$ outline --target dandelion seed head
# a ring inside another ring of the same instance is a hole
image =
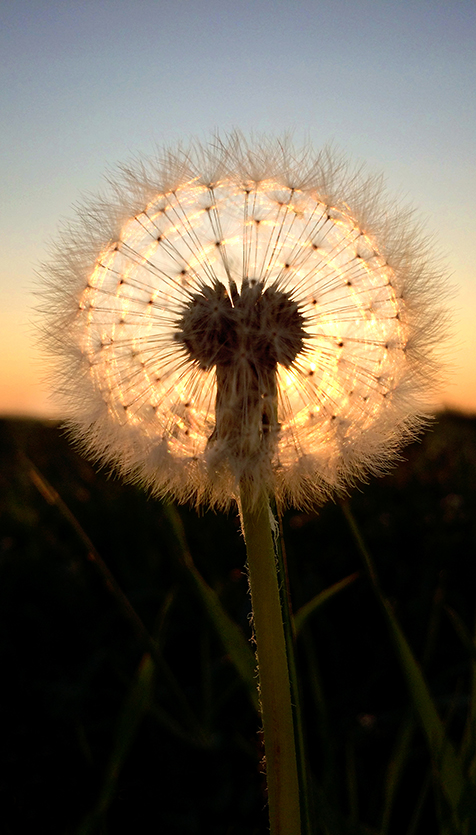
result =
[[[236,132],[225,140],[166,153],[153,162],[124,169],[121,182],[112,184],[113,199],[82,210],[78,224],[66,228],[47,271],[46,344],[57,361],[56,384],[73,433],[90,453],[118,469],[125,477],[144,483],[155,495],[220,506],[230,504],[243,477],[258,490],[263,483],[283,502],[301,506],[320,501],[369,474],[383,472],[401,445],[421,428],[428,411],[428,396],[439,370],[434,353],[442,338],[441,281],[424,240],[407,212],[384,205],[381,182],[345,165],[326,151],[319,155],[293,149],[288,142],[248,142]]]

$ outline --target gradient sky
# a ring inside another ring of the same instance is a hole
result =
[[[476,207],[476,5],[473,0],[392,0],[328,0],[324,3],[298,0],[64,0],[3,0],[0,10],[0,179],[2,191],[0,233],[0,413],[51,414],[44,362],[35,346],[33,315],[35,273],[59,227],[83,194],[100,189],[105,171],[139,153],[152,154],[155,146],[196,135],[203,139],[216,129],[280,133],[291,130],[297,142],[308,140],[318,149],[329,141],[374,172],[385,172],[389,189],[417,207],[430,234],[434,235],[451,275],[452,340],[447,354],[452,367],[441,393],[441,404],[476,412],[476,284],[474,251]]]

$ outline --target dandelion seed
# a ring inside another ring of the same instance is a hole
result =
[[[426,245],[407,212],[385,206],[380,181],[352,171],[326,152],[295,151],[287,142],[249,142],[236,132],[222,142],[168,153],[147,165],[123,169],[121,181],[112,185],[112,197],[82,210],[78,223],[65,230],[48,271],[47,345],[58,361],[58,386],[72,431],[94,457],[113,465],[125,476],[141,482],[157,495],[225,507],[236,495],[240,480],[259,490],[264,485],[283,503],[317,503],[361,477],[384,470],[400,445],[422,427],[437,367],[433,357],[442,335],[441,285]]]

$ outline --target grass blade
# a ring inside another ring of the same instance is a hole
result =
[[[298,634],[310,615],[314,613],[317,609],[336,594],[356,580],[360,576],[360,572],[355,572],[334,584],[313,597],[310,601],[302,606],[294,615],[294,627],[297,635]]]
[[[87,817],[79,829],[77,835],[90,835],[95,832],[102,821],[116,793],[118,779],[123,766],[137,733],[141,721],[151,705],[153,697],[155,665],[151,657],[147,652],[143,657],[132,685],[123,705],[118,721],[115,737],[115,743],[107,766],[102,788],[95,808]]]
[[[348,502],[344,502],[342,508],[359,550],[363,557],[369,577],[385,616],[392,640],[418,717],[426,738],[434,766],[439,778],[440,787],[451,809],[458,832],[465,832],[461,827],[462,802],[466,792],[466,783],[462,763],[451,742],[446,736],[443,723],[439,716],[422,672],[400,627],[389,602],[381,590],[370,554],[363,540],[359,529]]]
[[[224,608],[216,592],[207,584],[194,563],[185,538],[185,534],[180,516],[174,505],[170,504],[164,504],[164,512],[173,530],[175,541],[177,545],[177,556],[186,572],[196,593],[209,617],[226,652],[246,687],[250,699],[256,711],[259,712],[259,706],[256,676],[256,662],[250,646],[238,624],[233,621]]]

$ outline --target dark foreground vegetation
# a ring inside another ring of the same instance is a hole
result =
[[[258,720],[252,701],[203,605],[176,538],[176,520],[169,508],[97,470],[74,451],[58,427],[41,422],[6,419],[0,422],[0,481],[1,757],[0,800],[1,832],[7,835],[119,835],[123,833],[185,835],[264,835],[267,827]],[[347,576],[359,574],[308,617],[297,638],[309,766],[319,834],[431,835],[441,831],[445,803],[435,787],[433,766],[380,608],[340,504],[331,503],[317,513],[287,512],[283,522],[294,610]],[[350,506],[373,558],[380,583],[419,662],[448,735],[458,749],[465,743],[468,758],[474,757],[476,743],[462,739],[470,710],[476,723],[476,686],[474,636],[476,589],[476,419],[445,413],[419,443],[406,448],[403,461],[391,474],[352,492]],[[235,512],[225,516],[179,509],[194,565],[247,637],[250,633],[244,546]],[[62,501],[87,534],[156,643],[155,662],[150,661],[149,644],[110,589]]]

